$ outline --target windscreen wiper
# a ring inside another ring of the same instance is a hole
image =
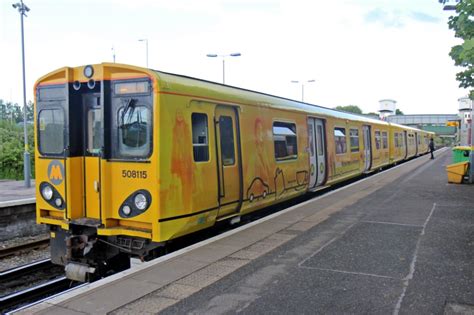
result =
[[[135,99],[131,98],[130,99],[126,99],[123,101],[127,103],[126,104],[125,107],[122,113],[121,121],[121,125],[122,127],[125,123],[125,117],[126,113],[130,110],[131,107],[133,109],[137,100]],[[131,116],[130,114],[129,116]]]

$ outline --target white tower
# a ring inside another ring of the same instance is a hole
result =
[[[386,117],[395,113],[396,109],[396,103],[398,103],[394,100],[388,99],[384,99],[379,101],[379,108],[378,112],[380,113],[380,118],[384,121]]]
[[[458,99],[459,107],[459,115],[461,122],[459,127],[460,139],[460,145],[468,146],[470,142],[471,131],[470,133],[471,123],[471,118],[472,108],[473,102],[467,97],[462,97]]]

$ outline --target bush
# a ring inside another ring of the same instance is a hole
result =
[[[20,180],[24,179],[23,173],[24,137],[22,125],[18,125],[9,121],[0,120],[0,179],[9,179]],[[29,149],[31,160],[31,175],[34,179],[34,131],[32,125],[28,125],[28,133]]]

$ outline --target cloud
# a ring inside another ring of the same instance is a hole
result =
[[[417,11],[413,11],[410,15],[411,18],[419,22],[428,23],[437,23],[441,21],[441,19],[437,17],[432,16],[422,12]]]
[[[389,28],[401,28],[405,25],[402,20],[402,16],[399,11],[393,10],[389,11],[377,8],[370,11],[365,15],[364,20],[367,23],[381,23],[384,27]]]
[[[386,28],[401,28],[405,26],[410,20],[423,23],[437,23],[441,22],[441,18],[419,11],[395,10],[376,8],[369,11],[364,17],[364,21],[367,23],[377,23],[381,24]]]

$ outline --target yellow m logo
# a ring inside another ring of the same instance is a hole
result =
[[[49,177],[50,180],[58,180],[62,181],[62,173],[59,165],[53,165],[51,168],[50,174]]]

